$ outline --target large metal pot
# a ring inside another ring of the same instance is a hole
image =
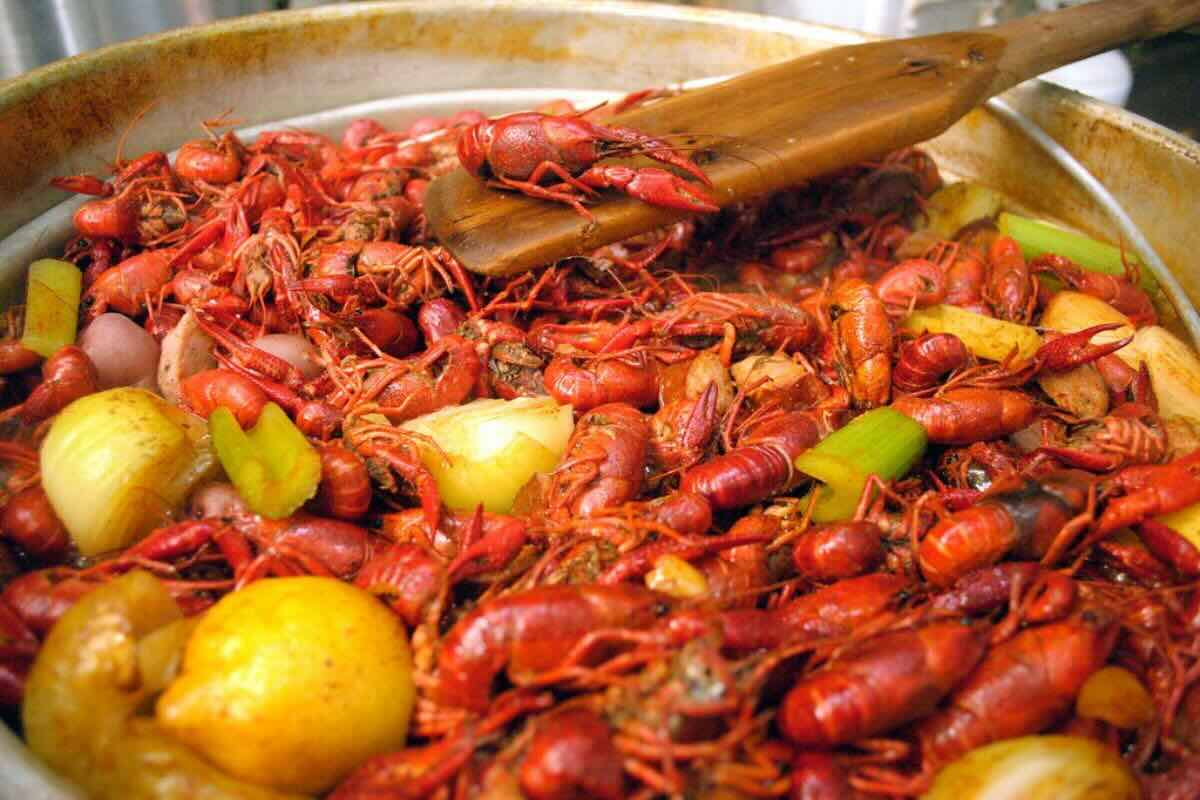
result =
[[[421,2],[376,3],[267,14],[149,37],[56,63],[0,86],[0,280],[0,288],[17,286],[30,257],[53,251],[66,233],[66,195],[47,186],[51,176],[100,170],[115,154],[122,135],[126,154],[173,147],[197,134],[201,121],[226,112],[248,127],[279,121],[334,130],[356,115],[369,113],[391,123],[468,105],[492,112],[520,108],[549,97],[625,90],[728,74],[863,38],[861,34],[748,14],[593,0],[445,0],[436,4]],[[1191,220],[1200,183],[1200,146],[1144,119],[1049,84],[1031,84],[1010,92],[1005,99],[1068,149],[1110,189],[1181,281],[1193,302],[1200,301],[1200,228]],[[987,111],[977,110],[930,145],[944,169],[996,187],[1031,212],[1058,219],[1100,237],[1112,239],[1110,222],[1096,201],[1023,135]],[[0,732],[0,798],[58,798],[72,796],[56,786],[6,730]]]

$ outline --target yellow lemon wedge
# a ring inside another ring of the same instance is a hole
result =
[[[234,777],[276,789],[316,794],[328,789],[367,757],[403,747],[414,698],[411,656],[402,621],[367,592],[329,577],[297,577],[262,580],[223,598],[204,616],[187,644],[181,673],[158,700],[155,713],[160,725]]]

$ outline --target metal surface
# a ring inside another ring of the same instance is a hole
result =
[[[609,93],[730,74],[835,45],[863,40],[861,34],[751,15],[682,7],[571,0],[449,0],[438,3],[359,4],[262,15],[159,35],[54,64],[0,87],[0,240],[21,228],[21,234],[0,244],[0,284],[18,282],[31,256],[54,252],[68,228],[69,208],[30,222],[68,197],[46,184],[51,176],[103,168],[127,132],[126,153],[171,148],[200,134],[199,122],[228,110],[247,127],[281,121],[329,131],[364,113],[395,124],[426,113],[472,105],[493,112],[528,106],[574,86]],[[1178,278],[1193,302],[1200,298],[1200,229],[1191,220],[1200,183],[1200,145],[1140,118],[1049,84],[1032,84],[1005,94],[1006,104],[1034,121],[1106,186]],[[929,145],[941,165],[952,174],[980,180],[1012,198],[1023,211],[1057,219],[1101,238],[1116,239],[1104,207],[1016,129],[986,110],[977,110]],[[0,732],[0,798],[61,798],[71,796],[53,789],[5,729]]]
[[[1057,143],[1027,117],[1016,112],[999,98],[993,98],[986,103],[988,109],[1019,129],[1036,145],[1052,158],[1065,171],[1101,206],[1119,235],[1121,241],[1126,244],[1142,265],[1153,273],[1179,317],[1181,326],[1186,330],[1192,343],[1200,348],[1200,315],[1187,297],[1183,287],[1115,198],[1070,152]]]
[[[180,27],[269,10],[274,6],[272,0],[0,0],[0,80],[10,78],[56,60],[136,37]]]

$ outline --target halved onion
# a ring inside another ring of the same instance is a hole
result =
[[[1092,739],[1057,735],[1017,737],[974,749],[950,764],[939,773],[923,800],[1135,800],[1142,797],[1138,781],[1129,767],[1116,753]]]
[[[502,513],[510,511],[517,492],[535,473],[553,470],[564,452],[574,426],[572,408],[548,398],[486,399],[440,410],[409,421],[401,427],[430,437],[441,451],[424,448],[423,460],[435,478],[443,502],[454,510],[473,510],[481,502],[488,511]]]
[[[207,441],[206,422],[144,390],[124,387],[89,395],[70,404],[55,419],[40,449],[42,483],[50,502],[82,555],[90,556],[128,546],[179,509],[192,488],[204,479],[212,479],[219,469]]]

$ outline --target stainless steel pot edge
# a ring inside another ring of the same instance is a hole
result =
[[[542,35],[571,30],[568,18],[581,15],[596,25],[604,20],[653,28],[654,34],[695,27],[697,49],[738,39],[699,35],[702,29],[762,38],[754,47],[736,51],[743,69],[823,47],[863,40],[855,33],[738,13],[609,2],[542,3],[532,0],[493,2],[454,0],[436,5],[418,2],[380,3],[275,14],[147,38],[43,68],[24,79],[0,85],[0,155],[10,166],[29,156],[37,177],[1,187],[0,230],[6,233],[63,196],[46,188],[44,178],[92,167],[115,151],[115,142],[138,107],[130,96],[120,105],[109,104],[91,107],[92,116],[61,120],[36,103],[44,91],[65,91],[100,74],[122,74],[170,49],[167,65],[179,69],[181,56],[199,51],[225,37],[259,36],[354,20],[369,28],[396,16],[395,25],[446,23],[449,14],[470,18],[458,27],[479,30],[479,16],[512,15],[518,24],[542,24]],[[1200,177],[1200,148],[1193,142],[1125,112],[1054,86],[1037,84],[1010,92],[1006,99],[1069,149],[1114,192],[1196,299],[1199,276],[1192,266],[1200,247],[1200,233],[1187,227]],[[1052,199],[1062,205],[1053,216],[1096,235],[1104,235],[1108,222],[1084,193],[1054,181],[1054,164],[1030,154],[1020,160],[1023,172],[984,163],[999,153],[1015,163],[1022,147],[993,121],[979,118],[979,112],[931,144],[941,162],[957,174],[978,178],[1010,195],[1024,197],[1036,211]],[[591,65],[587,83],[612,89],[681,80],[697,73],[688,69],[698,62],[681,57],[659,65],[638,56],[636,36],[626,47],[614,47],[607,61],[585,52],[552,51],[537,43],[523,66],[572,57]],[[68,798],[78,796],[58,788],[6,729],[0,733],[0,797]],[[197,133],[186,113],[173,120],[160,109],[147,120],[151,132],[134,130],[129,151],[170,147]],[[256,123],[346,104],[344,96],[332,101],[328,83],[316,83],[313,91],[288,94],[307,107],[280,114],[264,97]],[[12,143],[38,142],[40,129],[60,122],[80,125],[61,151],[12,149]],[[349,81],[342,90],[361,100],[388,96],[377,79],[363,90]],[[700,65],[706,68],[735,50],[732,46],[715,51]],[[249,82],[256,91],[267,82],[264,71]],[[307,73],[298,68],[289,85],[303,84]],[[189,87],[195,75],[171,76]],[[367,62],[348,54],[349,69]],[[85,107],[98,97],[85,94],[77,103]],[[1132,163],[1139,168],[1124,176],[1118,168]],[[91,80],[89,90],[100,93],[105,84]],[[161,91],[155,96],[168,103],[171,92]],[[497,80],[512,73],[496,70]]]

